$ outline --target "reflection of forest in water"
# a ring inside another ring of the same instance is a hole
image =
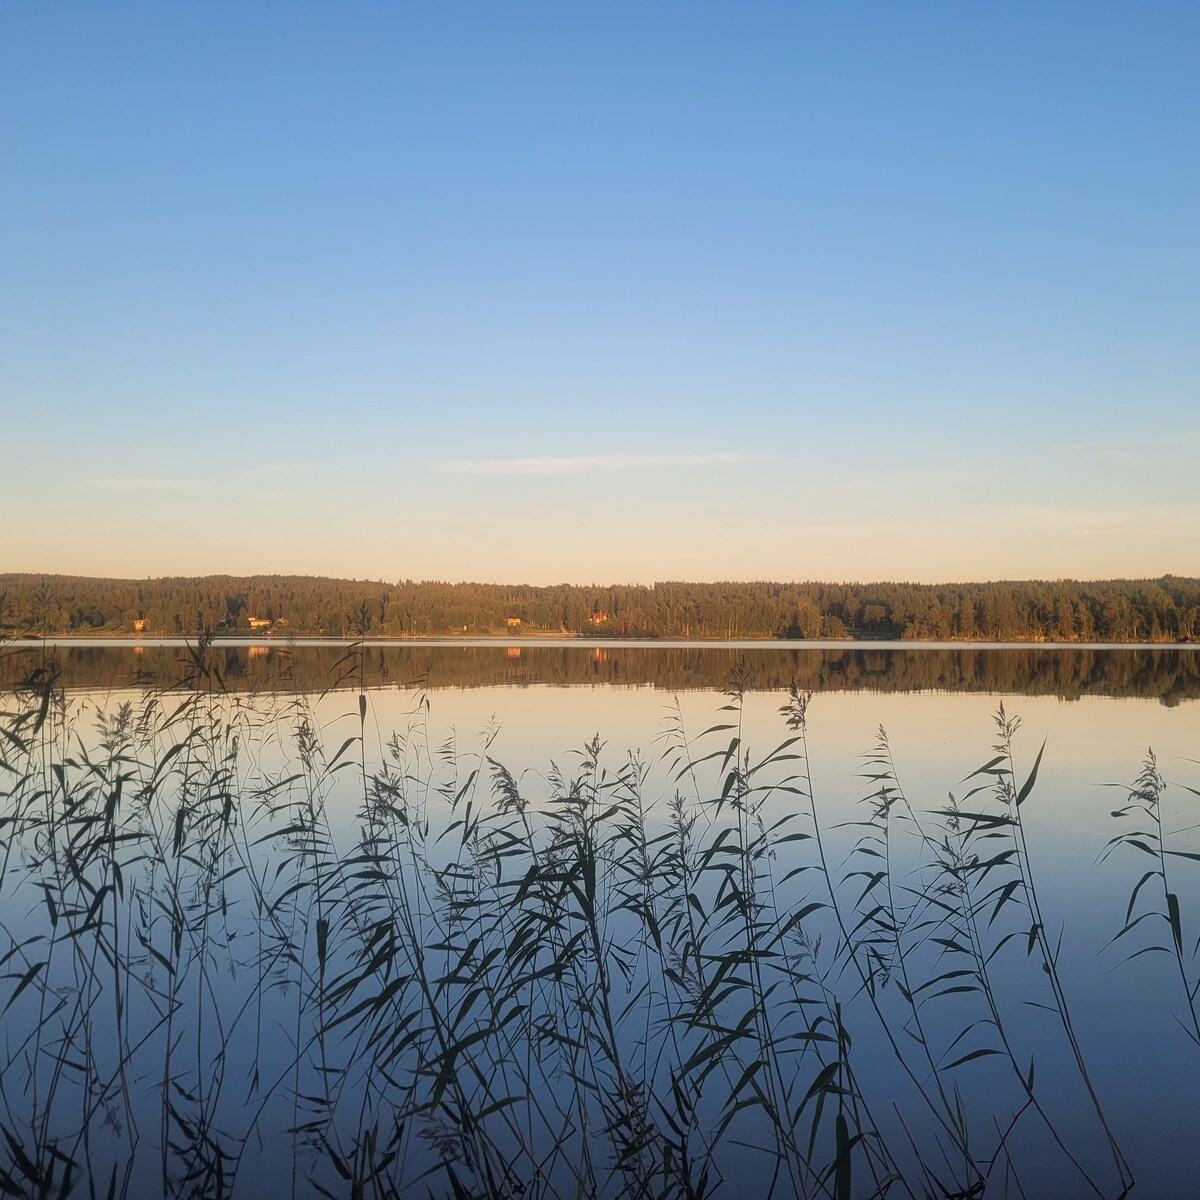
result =
[[[723,689],[734,664],[744,659],[751,672],[751,687],[772,691],[792,683],[816,691],[936,691],[1055,696],[1062,699],[1096,696],[1154,698],[1169,706],[1200,697],[1200,648],[990,648],[959,646],[918,650],[848,646],[797,649],[676,646],[558,646],[366,645],[361,655],[344,645],[290,647],[283,644],[214,647],[208,651],[222,686],[231,691],[315,692],[330,688],[369,687],[430,688],[525,687],[530,685],[652,687],[668,692]],[[187,677],[190,661],[187,649],[170,646],[33,646],[9,646],[0,657],[0,686],[15,686],[45,661],[56,664],[62,685],[74,689],[113,689],[151,680],[161,686]]]

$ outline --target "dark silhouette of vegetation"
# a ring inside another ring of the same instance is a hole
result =
[[[225,634],[289,631],[303,635],[379,637],[556,633],[594,637],[871,639],[1087,642],[1175,642],[1200,638],[1200,579],[1169,576],[1154,580],[1038,581],[925,585],[900,583],[659,582],[651,586],[519,586],[471,583],[357,581],[296,576],[209,577],[126,580],[0,574],[0,632],[44,634],[121,634],[194,635],[206,629]]]

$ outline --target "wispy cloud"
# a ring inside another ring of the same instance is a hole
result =
[[[212,485],[207,481],[169,477],[111,477],[86,479],[79,481],[81,486],[114,492],[191,492],[205,490]]]
[[[303,493],[295,489],[273,488],[257,488],[248,493],[248,497],[256,502],[288,502],[302,499]]]
[[[1146,506],[1111,508],[1079,506],[1013,505],[1005,508],[1004,513],[1009,519],[1031,529],[1079,535],[1166,537],[1178,535],[1195,528],[1200,520],[1200,506]]]
[[[695,452],[646,453],[616,452],[591,455],[551,456],[462,460],[452,460],[438,464],[442,469],[460,473],[488,475],[558,475],[602,471],[661,470],[678,468],[745,464],[762,461],[763,455],[723,451],[700,451]]]
[[[238,468],[236,474],[258,478],[272,478],[301,473],[310,469],[307,463],[266,463],[257,465]]]
[[[1157,435],[1119,439],[1095,439],[1064,443],[1061,448],[1065,450],[1089,452],[1108,457],[1131,458],[1157,451],[1168,451],[1194,446],[1200,439],[1200,429],[1186,429]]]

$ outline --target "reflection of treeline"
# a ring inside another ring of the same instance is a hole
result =
[[[284,642],[271,646],[236,646],[212,649],[222,685],[230,691],[316,691],[339,686],[395,687],[462,688],[486,686],[652,686],[667,692],[725,688],[734,665],[745,658],[752,688],[783,689],[794,681],[804,690],[900,692],[933,690],[1056,696],[1067,700],[1088,695],[1156,698],[1167,704],[1200,697],[1200,651],[1170,648],[989,649],[965,647],[903,651],[858,646],[815,649],[756,649],[748,651],[710,647],[450,646],[368,645],[360,657],[343,646],[290,647]],[[52,650],[68,688],[121,688],[140,678],[162,686],[184,677],[190,660],[185,649],[166,647],[101,647],[67,646]],[[0,683],[15,684],[42,662],[43,649],[32,642],[0,660]]]
[[[48,634],[110,632],[180,635],[202,631],[243,632],[270,626],[303,634],[405,636],[546,630],[602,636],[860,638],[1092,641],[1174,641],[1200,637],[1200,579],[1166,576],[1158,580],[1040,581],[926,585],[895,583],[657,583],[651,586],[530,586],[402,581],[395,583],[287,576],[175,578],[132,580],[0,574],[0,630],[34,630]]]

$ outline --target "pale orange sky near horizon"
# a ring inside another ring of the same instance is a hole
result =
[[[59,482],[50,494],[20,487],[0,542],[0,570],[126,577],[217,574],[306,574],[385,579],[408,578],[533,583],[648,583],[660,579],[899,580],[933,582],[1020,578],[1105,578],[1200,574],[1200,503],[1187,501],[1198,438],[1184,437],[1170,447],[1130,447],[1122,453],[1081,449],[1060,471],[1062,487],[1033,494],[1029,471],[1014,471],[1015,495],[994,497],[986,474],[894,470],[890,477],[848,476],[828,471],[792,481],[778,459],[569,467],[544,472],[464,471],[416,465],[399,486],[345,482],[332,471],[284,466],[269,476],[219,474],[208,480],[97,479]],[[1174,492],[1174,502],[1119,507],[1079,503],[1060,493],[1115,464],[1128,473],[1154,472],[1160,491]]]

